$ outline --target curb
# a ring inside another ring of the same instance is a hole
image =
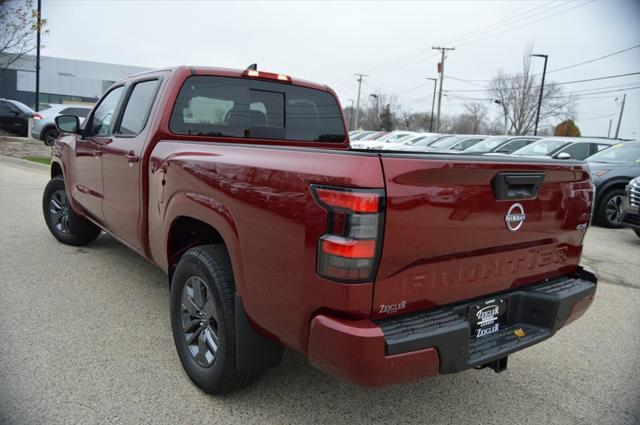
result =
[[[22,168],[27,169],[31,171],[35,171],[40,173],[49,175],[50,171],[50,166],[23,159],[1,155],[0,156],[0,163],[13,165]]]

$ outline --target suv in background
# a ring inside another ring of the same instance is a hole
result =
[[[28,119],[32,117],[35,112],[26,105],[18,101],[5,99],[0,99],[0,131],[6,132],[20,136],[27,136],[28,130]]]
[[[544,156],[556,159],[566,159],[583,160],[596,153],[611,146],[616,142],[608,139],[590,138],[560,137],[553,137],[551,138],[545,138],[533,143],[513,152],[513,155],[523,156],[540,157]]]
[[[636,234],[640,237],[640,177],[635,177],[626,187],[626,197],[622,200],[621,221],[622,226],[632,228]]]
[[[49,104],[48,107],[37,112],[33,117],[33,124],[31,130],[32,137],[43,141],[46,146],[51,146],[57,138],[59,134],[54,121],[58,115],[73,115],[78,116],[81,123],[82,123],[91,110],[91,106],[61,104]]]
[[[621,207],[625,194],[625,185],[635,177],[640,176],[640,142],[628,142],[615,145],[588,158],[587,161],[596,191],[594,220],[603,227],[615,228],[621,227]]]

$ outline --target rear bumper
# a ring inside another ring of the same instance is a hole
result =
[[[309,340],[308,355],[311,364],[325,372],[363,386],[383,386],[415,380],[440,374],[457,372],[478,366],[482,366],[551,337],[559,329],[581,316],[591,304],[596,290],[597,276],[590,270],[580,268],[575,275],[542,282],[499,295],[508,301],[506,325],[500,332],[477,339],[471,338],[470,323],[467,317],[469,302],[426,311],[407,314],[373,322],[367,320],[351,321],[319,315],[312,320]],[[515,330],[521,330],[525,335],[516,337]]]

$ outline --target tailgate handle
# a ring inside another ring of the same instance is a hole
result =
[[[536,197],[544,178],[544,173],[497,173],[492,182],[493,189],[496,200],[532,199]]]

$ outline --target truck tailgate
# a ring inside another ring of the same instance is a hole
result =
[[[383,248],[374,290],[373,317],[378,318],[457,302],[495,293],[575,271],[581,256],[581,244],[589,219],[593,189],[584,164],[506,158],[460,157],[432,155],[415,155],[381,154],[386,184],[387,200]]]

